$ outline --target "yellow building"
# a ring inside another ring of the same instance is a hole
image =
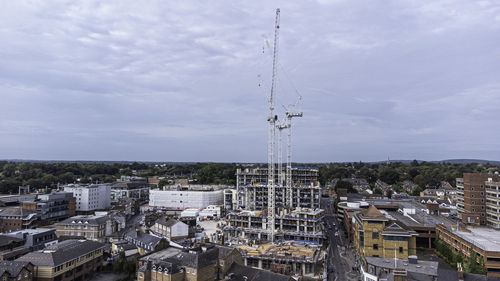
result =
[[[370,205],[368,209],[361,211],[354,215],[353,228],[354,226],[354,243],[358,254],[363,261],[365,257],[374,257],[408,259],[408,256],[416,255],[416,240],[417,234],[415,231],[408,229],[403,225],[388,215],[385,215],[374,206]]]
[[[86,240],[68,240],[52,245],[42,250],[31,252],[15,261],[31,262],[34,265],[33,280],[42,281],[71,280],[90,280],[95,272],[101,268],[103,261],[103,254],[104,244],[98,242]]]

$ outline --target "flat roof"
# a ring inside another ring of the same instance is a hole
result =
[[[463,239],[480,248],[486,251],[500,251],[500,230],[493,229],[484,227],[468,227],[467,229],[471,231],[470,233],[468,232],[456,230],[452,230],[448,228],[449,231]]]
[[[50,231],[54,231],[57,229],[53,228],[37,228],[33,229],[25,229],[11,232],[3,234],[6,235],[12,235],[20,233],[22,233],[37,234],[46,232]]]
[[[155,252],[152,253],[148,255],[141,257],[140,260],[150,259],[157,260],[165,259],[176,255],[181,252],[182,252],[182,250],[177,248],[172,247],[168,247],[168,248]]]
[[[404,269],[410,272],[418,273],[435,276],[438,276],[438,262],[430,261],[426,261],[418,260],[416,264],[412,264],[407,260],[400,259],[396,259],[396,269]],[[381,268],[385,268],[394,269],[395,267],[395,259],[388,258],[374,257],[364,257],[367,263]]]

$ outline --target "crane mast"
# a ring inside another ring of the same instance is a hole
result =
[[[279,7],[276,11],[275,27],[274,40],[273,61],[272,80],[270,97],[269,102],[269,115],[268,119],[269,125],[268,157],[268,222],[267,224],[271,242],[274,242],[275,222],[275,161],[274,157],[276,130],[277,115],[275,115],[274,100],[274,96],[276,87],[277,65],[277,56],[279,33],[280,10]]]
[[[296,112],[298,113],[287,111],[286,113],[287,123],[286,125],[288,130],[287,133],[287,154],[286,177],[286,189],[288,192],[286,201],[286,205],[291,209],[293,206],[293,189],[291,165],[291,145],[292,127],[291,122],[292,118],[297,117],[302,117],[304,113],[300,112]]]

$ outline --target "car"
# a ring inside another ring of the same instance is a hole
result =
[[[335,232],[335,236],[338,236],[338,232]]]

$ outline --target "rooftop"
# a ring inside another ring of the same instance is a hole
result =
[[[415,264],[411,263],[407,260],[399,259],[384,258],[376,257],[365,257],[367,264],[369,264],[382,268],[394,269],[395,267],[398,269],[404,269],[410,272],[418,273],[435,276],[438,276],[438,262],[430,261],[424,261],[420,260]]]
[[[107,216],[99,215],[77,215],[79,216],[74,216],[66,219],[60,222],[56,223],[56,225],[81,224],[90,225],[97,225],[104,224],[106,221],[108,217]]]
[[[238,263],[233,263],[229,269],[227,273],[232,275],[229,280],[234,281],[245,281],[243,280],[252,281],[285,281],[294,280],[292,277],[276,273],[271,272],[266,270],[258,269],[242,265],[236,264]]]
[[[98,242],[87,240],[66,240],[59,243],[49,246],[43,250],[32,252],[25,255],[17,259],[16,261],[21,261],[30,262],[36,266],[41,266],[52,267],[60,265],[86,254],[99,249],[104,248],[104,244]]]
[[[6,233],[3,235],[14,236],[21,233],[24,234],[28,234],[32,235],[37,234],[54,231],[56,230],[52,228],[37,228],[33,229],[25,229],[17,231]]]
[[[20,207],[6,207],[8,208],[4,208],[0,209],[0,216],[20,216],[25,217],[32,214],[36,214],[36,211],[29,210],[23,209]]]
[[[21,270],[29,265],[29,262],[11,261],[1,261],[0,264],[0,275],[3,275],[4,272],[7,272],[10,276],[14,277],[18,276],[21,272]]]
[[[500,251],[500,230],[493,229],[484,227],[470,227],[466,228],[471,231],[469,232],[462,231],[455,228],[452,228],[456,230],[453,230],[448,227],[449,231],[467,241],[486,251]]]
[[[316,247],[306,246],[292,245],[294,244],[286,245],[278,245],[269,243],[256,246],[241,245],[236,247],[246,256],[259,257],[268,257],[284,259],[294,259],[307,260],[311,262],[316,262],[320,258],[321,250]]]

